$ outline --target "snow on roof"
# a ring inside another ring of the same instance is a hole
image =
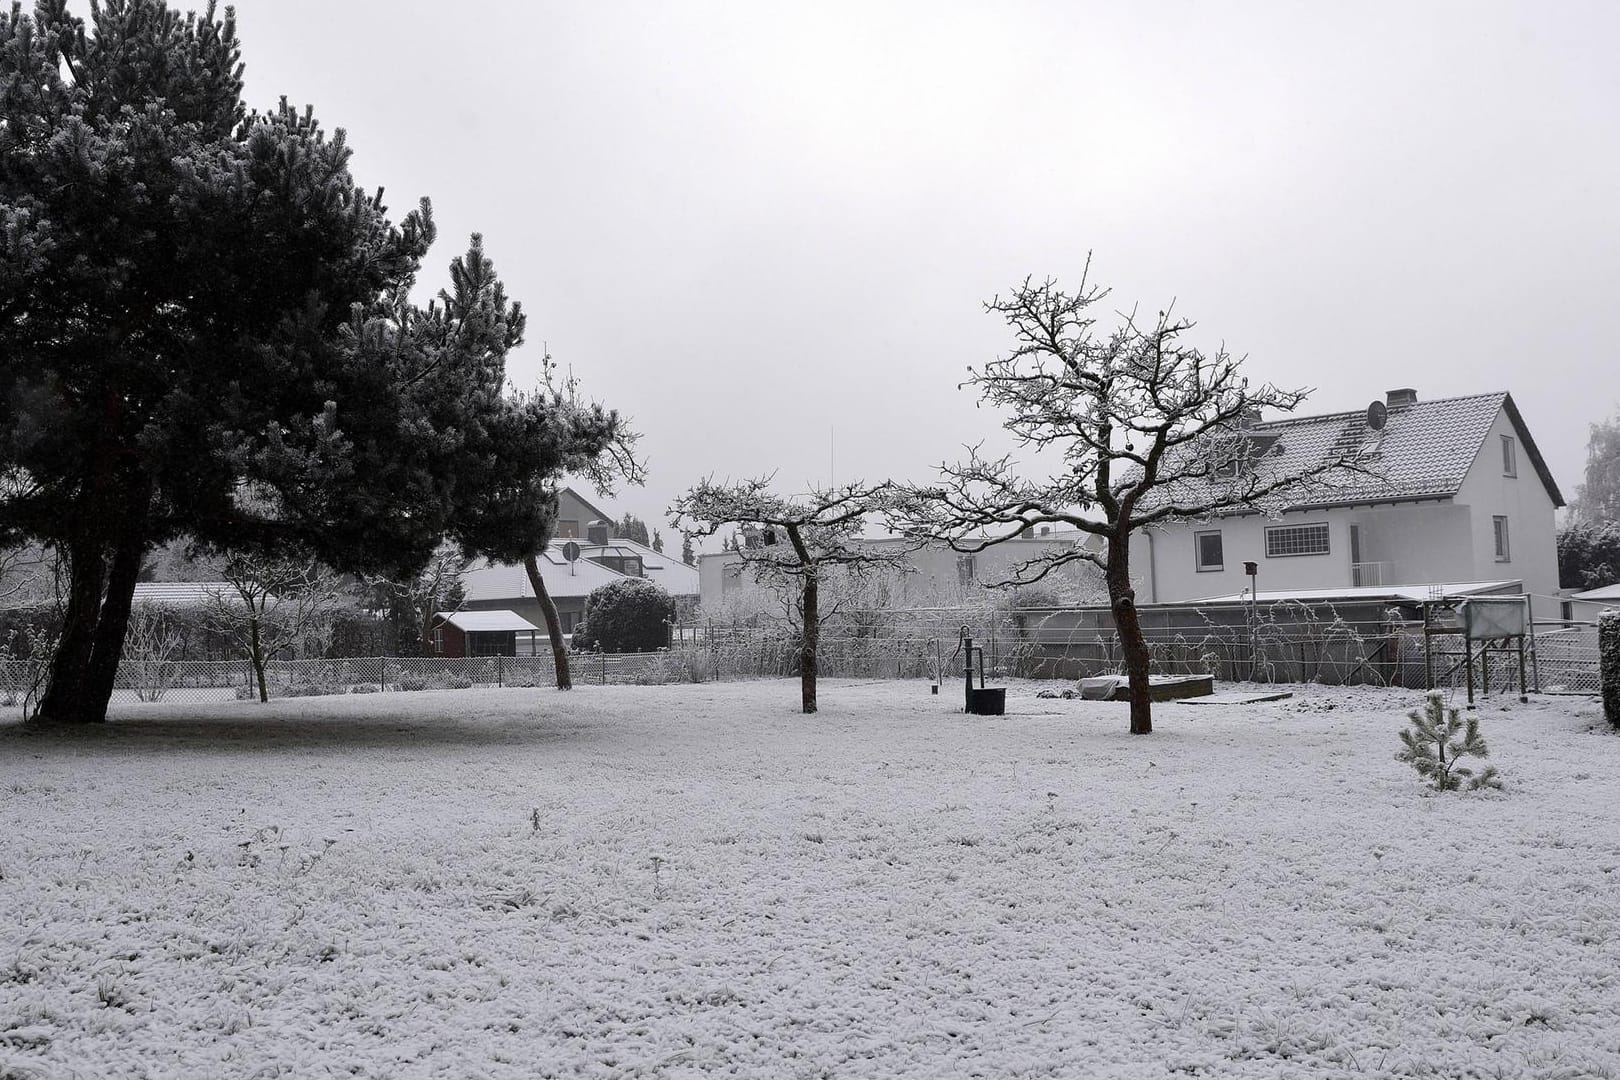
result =
[[[150,582],[136,584],[132,601],[136,605],[143,605],[178,607],[199,607],[213,602],[218,596],[231,596],[231,586],[224,582]]]
[[[624,580],[626,576],[582,558],[571,567],[560,555],[557,544],[539,556],[537,564],[548,592],[555,599],[585,597],[596,587],[613,581]],[[486,560],[478,560],[463,574],[461,579],[466,599],[470,602],[534,598],[523,564],[490,563]]]
[[[699,573],[696,567],[689,566],[679,559],[656,551],[650,547],[629,539],[619,538],[602,545],[581,544],[581,559],[597,557],[639,557],[642,561],[646,577],[658,584],[673,596],[684,595],[698,595],[700,591]],[[553,550],[559,550],[562,542],[553,543]]]
[[[1274,469],[1289,474],[1301,473],[1335,456],[1361,451],[1366,468],[1378,475],[1353,476],[1331,481],[1300,500],[1298,506],[1320,506],[1452,497],[1457,494],[1498,414],[1505,410],[1520,439],[1525,454],[1556,505],[1565,505],[1562,496],[1509,393],[1493,393],[1420,401],[1389,407],[1382,432],[1369,430],[1365,410],[1259,422],[1246,429],[1256,455],[1250,466],[1258,470]],[[1191,480],[1178,492],[1168,487],[1154,497],[1197,501],[1212,481]],[[1206,446],[1188,452],[1209,452]]]
[[[1612,584],[1607,586],[1572,594],[1569,599],[1581,601],[1620,601],[1620,584]]]
[[[511,610],[464,611],[436,612],[435,617],[465,632],[496,632],[503,631],[540,632],[540,628]]]
[[[1440,596],[1450,598],[1504,594],[1519,595],[1523,590],[1519,580],[1506,581],[1323,588],[1271,591],[1262,590],[1257,593],[1257,600],[1262,603],[1289,601],[1395,601],[1416,602],[1429,599],[1438,592]],[[1193,604],[1246,603],[1249,598],[1246,592],[1190,600]]]

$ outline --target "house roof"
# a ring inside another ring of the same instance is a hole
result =
[[[657,583],[673,596],[696,595],[700,593],[699,572],[696,567],[687,565],[679,559],[656,551],[650,547],[628,539],[612,539],[605,545],[581,544],[581,560],[597,557],[640,557],[647,579]]]
[[[1517,434],[1523,450],[1556,507],[1564,505],[1564,499],[1509,393],[1493,393],[1420,401],[1389,407],[1382,431],[1371,431],[1364,410],[1259,422],[1247,428],[1248,446],[1263,445],[1263,453],[1253,456],[1253,464],[1283,473],[1303,473],[1338,456],[1358,452],[1369,473],[1331,478],[1292,505],[1300,508],[1445,498],[1457,495],[1499,413],[1505,411]],[[1173,487],[1158,495],[1197,501],[1202,490],[1221,481],[1200,479],[1187,482],[1179,494]]]
[[[540,628],[511,610],[484,610],[477,611],[436,612],[434,617],[465,632],[502,632],[506,631],[541,632]]]
[[[606,521],[611,524],[614,520],[613,518],[581,495],[578,491],[569,485],[561,490],[567,494],[582,505],[592,515],[593,519]]]
[[[231,586],[224,582],[150,582],[136,584],[132,600],[133,604],[182,608],[203,606],[213,602],[222,595],[231,595]]]
[[[599,585],[626,579],[623,575],[582,558],[571,567],[561,556],[559,542],[552,545],[536,559],[537,565],[548,592],[553,598],[583,598]],[[531,599],[535,596],[523,564],[492,563],[487,560],[477,560],[462,574],[461,581],[468,602],[482,602],[494,600]]]

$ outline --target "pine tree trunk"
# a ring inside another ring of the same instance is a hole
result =
[[[105,599],[101,607],[83,687],[82,709],[87,721],[104,721],[115,685],[131,614],[133,596],[147,548],[144,532],[137,524],[131,524],[115,548],[107,580]]]
[[[1129,571],[1129,531],[1109,539],[1108,546],[1106,577],[1111,607],[1124,654],[1130,695],[1130,734],[1148,734],[1152,733],[1150,676],[1151,658],[1141,628]]]
[[[81,538],[67,544],[69,567],[69,588],[60,637],[51,664],[48,685],[33,719],[36,723],[49,725],[91,722],[84,706],[87,672],[94,647],[106,575],[105,553],[99,541]]]
[[[817,663],[819,638],[818,583],[815,568],[811,567],[804,575],[802,593],[802,628],[800,656],[802,711],[808,714],[817,712]]]
[[[563,635],[557,609],[546,587],[538,566],[537,557],[532,554],[525,557],[524,564],[531,586],[534,591],[545,621],[553,655],[558,690],[571,690],[572,686],[567,647],[563,640]]]

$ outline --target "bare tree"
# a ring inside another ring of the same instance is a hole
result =
[[[912,490],[906,515],[911,526],[947,541],[959,552],[977,553],[1045,523],[1073,526],[1087,537],[1073,546],[1047,550],[1013,567],[1001,586],[1030,585],[1071,561],[1090,562],[1102,570],[1126,662],[1131,697],[1130,732],[1151,733],[1150,655],[1139,623],[1128,542],[1137,530],[1243,509],[1274,513],[1349,474],[1366,473],[1349,453],[1294,450],[1251,428],[1261,408],[1293,411],[1309,392],[1251,385],[1238,373],[1241,362],[1222,347],[1208,355],[1182,341],[1194,324],[1163,310],[1149,322],[1123,312],[1115,329],[1099,332],[1092,311],[1108,292],[1089,283],[1089,263],[1077,293],[1028,278],[1007,296],[990,300],[985,309],[1005,320],[1017,343],[1010,353],[974,370],[963,385],[977,388],[981,401],[1006,412],[1005,426],[1023,446],[1057,455],[1061,464],[1051,476],[1028,480],[1009,456],[986,458],[973,446],[965,462],[943,465],[940,486]]]
[[[378,592],[385,604],[402,615],[408,613],[411,620],[411,628],[421,654],[425,656],[431,653],[433,621],[437,612],[458,610],[464,601],[461,579],[471,561],[459,545],[451,541],[442,541],[421,571],[412,578],[373,578],[366,583]]]
[[[868,516],[888,513],[895,505],[899,490],[889,482],[869,486],[858,482],[825,489],[818,488],[794,499],[770,492],[771,476],[721,485],[706,479],[677,500],[670,510],[671,522],[689,538],[705,537],[731,526],[741,527],[745,540],[738,547],[743,562],[763,584],[798,585],[802,712],[813,713],[817,711],[816,682],[819,627],[826,614],[819,610],[820,584],[829,567],[842,567],[854,575],[882,568],[903,571],[909,563],[907,549],[863,544],[858,537]]]
[[[276,655],[304,642],[311,634],[318,634],[336,611],[342,595],[340,576],[324,566],[303,559],[239,556],[218,565],[224,587],[210,595],[206,609],[211,627],[235,641],[253,665],[261,703],[269,700],[265,666]]]

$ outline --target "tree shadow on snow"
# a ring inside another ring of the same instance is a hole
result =
[[[15,751],[62,747],[81,752],[99,749],[160,753],[181,750],[239,751],[249,753],[299,750],[476,748],[498,746],[527,746],[592,740],[600,717],[570,718],[559,704],[544,708],[508,708],[468,717],[447,700],[441,712],[392,713],[376,708],[365,710],[338,707],[312,716],[296,702],[272,702],[267,705],[140,707],[114,709],[107,723],[66,727],[37,728],[16,722],[0,723],[0,747]]]

